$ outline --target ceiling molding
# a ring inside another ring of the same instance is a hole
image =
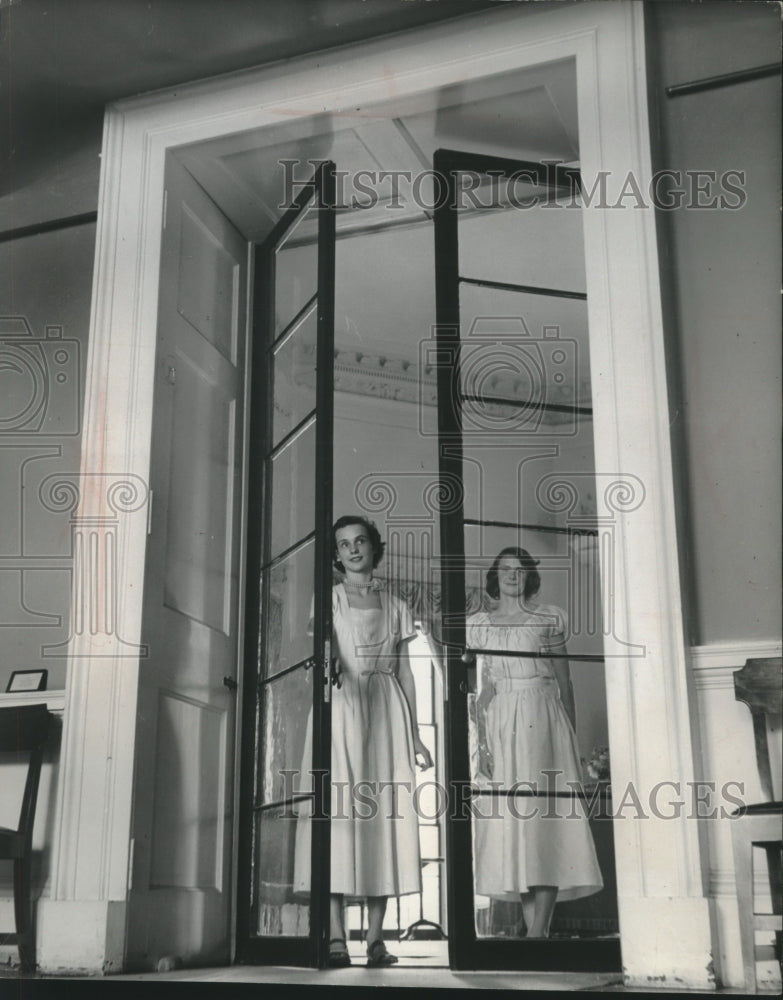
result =
[[[359,350],[336,344],[334,351],[334,390],[338,392],[430,407],[437,407],[437,372],[434,365],[421,364],[415,359],[385,352]],[[483,387],[484,392],[525,403],[529,398],[520,378],[493,376]],[[315,377],[315,344],[304,344],[299,347],[294,365],[296,384],[312,390]],[[507,416],[515,427],[519,422],[519,411],[514,405],[484,404],[477,416],[497,419]],[[531,420],[551,426],[574,423],[573,413],[547,410],[533,410]],[[547,402],[567,405],[574,402],[574,386],[547,387]],[[576,398],[578,406],[590,406],[589,379],[581,378]]]

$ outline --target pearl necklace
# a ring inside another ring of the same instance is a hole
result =
[[[384,589],[384,584],[382,580],[373,577],[368,583],[357,583],[345,579],[342,584],[347,588],[359,591],[364,591],[369,593],[371,591],[377,592]]]

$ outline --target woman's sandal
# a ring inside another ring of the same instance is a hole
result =
[[[330,968],[343,968],[351,965],[351,959],[347,949],[345,938],[332,938],[329,944],[330,949],[329,954],[328,964]],[[340,947],[333,947],[336,945]]]
[[[380,938],[367,945],[367,952],[367,967],[386,967],[395,964],[399,961],[398,957],[388,952],[384,943]]]

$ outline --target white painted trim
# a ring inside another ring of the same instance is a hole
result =
[[[606,676],[614,786],[632,784],[643,800],[660,781],[688,781],[697,773],[692,737],[696,710],[690,695],[677,566],[678,557],[655,223],[652,210],[608,209],[593,206],[584,211],[597,473],[634,475],[644,493],[636,510],[617,514],[616,545],[602,563],[602,576],[615,582],[612,600],[619,637],[645,646],[644,658],[625,656],[621,643],[607,643]],[[711,942],[701,860],[706,847],[696,824],[685,818],[615,825],[623,958],[628,983],[673,982],[712,989]],[[630,172],[642,191],[648,190],[651,177],[642,6],[620,3],[623,13],[608,30],[596,31],[594,51],[577,62],[580,104],[580,157],[586,190],[601,169],[614,169],[607,182],[609,204],[615,203]],[[649,926],[656,926],[656,950],[649,949]],[[607,497],[599,515],[612,512]],[[589,75],[597,77],[597,89],[590,86]]]
[[[345,118],[389,98],[419,101],[438,88],[562,58],[576,58],[582,174],[588,185],[601,169],[611,169],[608,200],[615,201],[627,171],[634,172],[644,190],[650,171],[642,5],[595,2],[575,5],[509,5],[451,23],[172,90],[114,105],[106,114],[82,460],[83,472],[148,477],[164,165],[167,148],[271,126],[315,111]],[[607,684],[614,783],[633,782],[642,795],[660,780],[686,781],[695,776],[689,680],[681,614],[654,210],[584,209],[598,474],[643,485],[638,508],[608,494],[599,501],[599,513],[613,516],[617,546],[603,555],[604,580],[614,576],[615,641],[608,644]],[[60,900],[122,901],[126,898],[138,659],[124,655],[140,638],[146,523],[143,513],[122,519],[117,532],[121,583],[116,636],[75,636],[70,652],[55,879]],[[697,830],[686,821],[625,821],[615,824],[623,956],[627,982],[711,988],[711,941]],[[100,493],[87,491],[79,513],[100,516],[106,503]],[[95,961],[74,942],[70,958],[76,969]],[[623,640],[645,646],[645,658],[630,656]],[[650,928],[655,927],[656,948],[650,948]]]
[[[748,658],[757,658],[780,657],[783,653],[783,648],[778,640],[754,640],[743,643],[721,643],[690,647],[691,669],[697,691],[709,689],[734,689],[734,672],[742,667]]]
[[[709,891],[711,897],[728,896],[736,899],[736,882],[733,868],[716,867],[711,870]],[[770,898],[770,886],[769,881],[762,872],[754,872],[754,897],[762,903],[768,902]]]
[[[50,712],[60,715],[64,712],[66,693],[64,689],[51,691],[0,693],[0,708],[41,704],[45,704]]]
[[[691,647],[690,652],[693,671],[706,671],[731,667],[738,669],[743,666],[746,660],[750,658],[763,658],[778,657],[783,655],[783,645],[780,640],[774,639],[767,640],[751,640],[744,642],[724,642]]]

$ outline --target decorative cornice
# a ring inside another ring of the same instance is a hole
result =
[[[437,405],[436,373],[433,366],[424,366],[421,370],[417,363],[408,358],[335,346],[334,354],[334,385],[336,391],[431,406]]]
[[[781,656],[783,647],[779,640],[753,640],[740,643],[719,643],[690,647],[691,668],[697,690],[716,689],[733,689],[733,672],[742,667],[747,659]]]
[[[435,366],[405,356],[336,344],[334,351],[334,385],[335,391],[433,407],[437,406],[437,371]],[[501,372],[481,382],[481,393],[525,402],[528,400],[528,381],[512,374],[505,376]],[[546,402],[559,405],[590,407],[590,385],[588,377],[580,377],[577,392],[572,385],[546,386]],[[313,389],[315,367],[315,344],[307,343],[299,346],[294,365],[296,383]],[[531,420],[550,425],[558,425],[573,422],[573,413],[538,409],[531,407]],[[481,404],[481,415],[489,418],[508,417],[518,420],[519,410],[512,406],[500,404]]]
[[[735,877],[733,869],[726,867],[716,867],[710,869],[709,875],[708,892],[711,897],[736,897],[737,890]],[[757,900],[763,900],[769,897],[770,891],[769,881],[762,872],[754,874],[754,895]]]

